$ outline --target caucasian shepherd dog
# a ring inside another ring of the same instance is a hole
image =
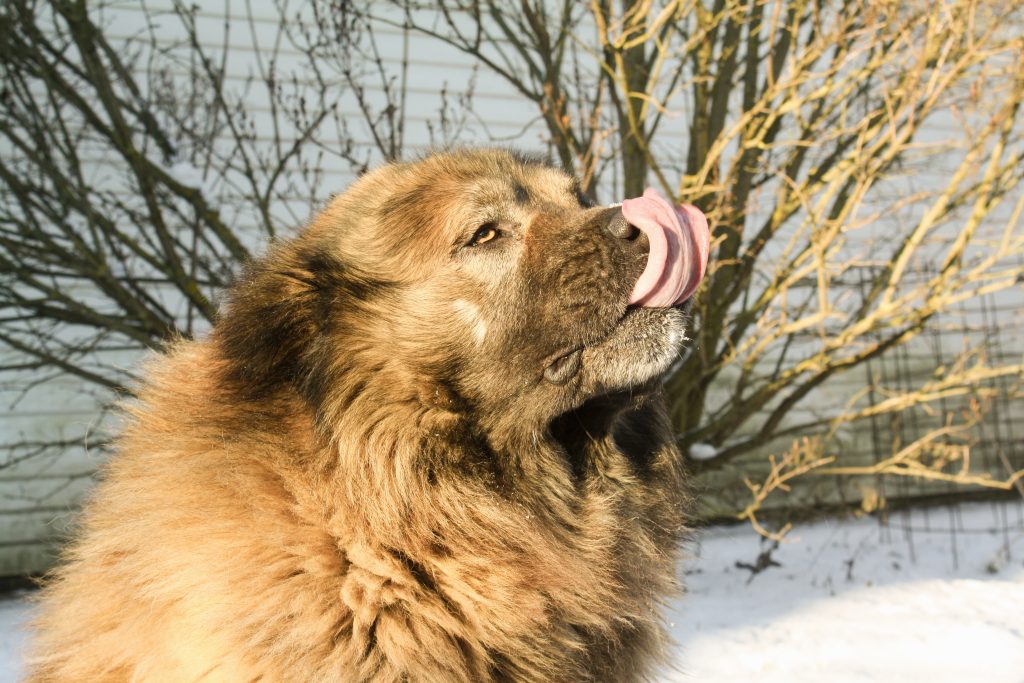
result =
[[[693,207],[673,207],[652,191],[615,209],[592,206],[571,177],[536,159],[503,150],[440,153],[414,163],[392,163],[366,175],[325,207],[297,237],[277,244],[245,269],[208,339],[179,343],[151,366],[127,413],[127,424],[63,562],[42,593],[29,674],[30,681],[265,681],[622,681],[648,678],[662,658],[667,637],[658,607],[677,591],[676,563],[684,522],[684,474],[658,387],[684,339],[684,303],[701,281],[708,258],[708,224]]]

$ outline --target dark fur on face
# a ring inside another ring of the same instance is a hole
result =
[[[598,681],[643,679],[663,653],[666,638],[657,606],[676,590],[675,562],[684,520],[681,464],[657,386],[684,335],[682,311],[628,307],[626,298],[646,263],[647,241],[613,209],[590,206],[571,178],[535,159],[498,149],[433,155],[415,163],[389,165],[367,175],[318,214],[298,237],[276,246],[246,269],[209,341],[184,344],[153,368],[107,476],[86,513],[82,532],[45,598],[34,680],[132,679],[171,665],[210,669],[212,680],[419,680]],[[99,610],[84,590],[105,592],[112,581],[122,588]]]

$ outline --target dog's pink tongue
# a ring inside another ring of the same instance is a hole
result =
[[[647,188],[642,197],[625,200],[622,204],[622,212],[627,221],[647,235],[650,247],[647,265],[631,292],[629,303],[650,307],[668,307],[684,302],[695,292],[706,272],[709,253],[710,235],[706,218],[700,210],[690,205],[674,207],[655,189]]]

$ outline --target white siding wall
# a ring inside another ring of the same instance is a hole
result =
[[[379,32],[383,61],[396,73],[408,62],[404,144],[407,153],[425,150],[438,141],[429,128],[439,122],[443,90],[453,102],[473,84],[473,114],[458,130],[457,140],[462,144],[493,143],[546,152],[546,134],[534,106],[500,78],[485,70],[475,70],[469,60],[455,49],[419,35],[406,35],[399,29],[384,29]],[[0,468],[0,576],[44,569],[51,560],[54,538],[64,530],[77,504],[88,490],[99,455],[73,447],[57,458],[37,458]],[[111,418],[97,417],[98,397],[67,379],[15,400],[19,394],[0,386],[0,443],[18,439],[43,440],[57,434],[70,441],[108,426]],[[216,10],[210,2],[200,14],[201,35],[208,50],[218,54],[225,41],[225,22],[230,15],[228,83],[240,89],[257,70],[256,58],[271,48],[277,28],[277,12],[270,3],[252,3],[253,21],[244,21],[242,3],[228,3]],[[356,174],[349,164],[336,156],[326,156],[320,182],[279,205],[279,224],[295,226],[332,193],[343,190]],[[980,310],[966,311],[964,320],[984,334],[999,333],[1002,347],[1018,357],[1023,346],[1017,313],[1024,299],[1019,291],[1004,294],[996,303],[1000,315],[1017,322],[994,330],[991,319],[982,319]],[[107,8],[104,17],[113,43],[140,35],[145,25],[142,4],[127,2]],[[859,370],[823,387],[798,420],[842,404],[867,379]],[[935,367],[934,341],[955,348],[963,336],[957,328],[946,336],[912,346],[910,364],[926,372]],[[359,119],[351,92],[339,84],[338,93],[344,112],[351,112],[351,131],[361,149],[372,150],[369,131]],[[661,145],[679,145],[681,158],[687,127],[683,116],[664,122]],[[233,220],[251,245],[261,241],[254,216],[240,210]],[[168,12],[159,29],[161,43],[172,46],[183,35],[176,18]],[[256,88],[246,106],[269,129],[269,110],[265,96]],[[286,46],[280,50],[280,71],[290,74],[299,63],[299,54]],[[924,171],[907,179],[908,186],[928,184],[930,177]],[[613,200],[613,183],[605,183],[600,200]],[[170,3],[149,2],[144,6],[151,15]],[[126,355],[118,361],[129,367],[139,359]],[[93,161],[99,170],[106,161],[98,155]],[[948,135],[950,131],[938,126],[933,135]],[[863,448],[863,439],[851,437],[850,442]],[[367,91],[380,102],[380,90]],[[942,168],[932,168],[931,173],[941,176]],[[959,329],[961,320],[947,321]],[[230,195],[220,199],[230,205]]]

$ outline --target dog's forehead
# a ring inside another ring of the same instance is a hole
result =
[[[576,179],[559,170],[551,168],[542,168],[535,172],[526,175],[523,184],[529,195],[529,200],[536,202],[545,202],[560,203],[568,201],[574,201],[574,195],[578,184]]]
[[[453,194],[458,195],[456,203],[464,206],[481,207],[485,208],[497,206],[502,207],[513,205],[526,206],[533,204],[573,202],[576,182],[573,178],[558,170],[545,167],[517,168],[513,173],[494,173],[462,181]]]
[[[521,220],[522,213],[553,205],[576,206],[577,184],[573,177],[540,161],[518,158],[500,150],[482,153],[459,155],[439,155],[408,164],[389,164],[364,176],[313,220],[309,230],[344,262],[357,263],[371,270],[382,269],[392,275],[402,271],[419,272],[430,262],[448,257],[454,245],[482,223],[498,220]]]
[[[382,228],[415,225],[415,234],[430,239],[439,238],[452,231],[459,232],[475,221],[490,221],[513,217],[517,207],[526,208],[537,205],[575,203],[576,180],[558,169],[539,164],[505,163],[484,164],[432,169],[440,172],[419,175],[410,186],[396,188],[381,206]]]

